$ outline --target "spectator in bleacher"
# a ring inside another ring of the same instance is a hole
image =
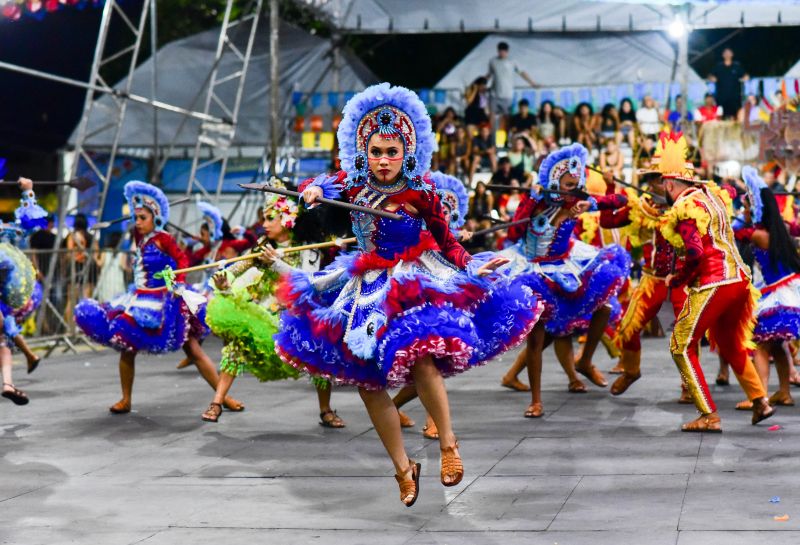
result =
[[[491,116],[500,115],[501,128],[508,128],[508,120],[513,102],[514,88],[514,75],[518,74],[532,87],[538,86],[526,72],[522,70],[516,62],[509,57],[509,44],[505,42],[499,42],[497,46],[497,56],[490,60],[486,78],[491,81]]]
[[[456,129],[456,134],[450,146],[452,160],[449,164],[449,168],[448,173],[454,176],[462,176],[470,171],[471,151],[471,143],[466,127],[459,125]]]
[[[600,168],[604,172],[611,171],[614,176],[621,179],[623,174],[624,159],[617,142],[614,138],[608,138],[603,141],[602,148],[599,157]]]
[[[466,105],[465,112],[465,122],[470,138],[476,131],[479,126],[489,123],[489,99],[487,87],[487,79],[484,77],[478,77],[467,89],[465,95],[465,101]]]
[[[705,93],[704,104],[696,109],[695,119],[701,124],[722,119],[723,111],[722,107],[717,105],[715,99],[714,95],[710,93]]]
[[[573,115],[570,129],[570,136],[573,142],[580,143],[590,151],[597,145],[597,139],[594,128],[595,124],[594,112],[591,106],[587,102],[582,102],[577,106]]]
[[[507,155],[511,165],[511,168],[515,178],[523,185],[527,186],[531,176],[535,160],[533,139],[525,134],[519,134],[513,138],[511,148]]]
[[[636,112],[636,118],[641,136],[651,136],[656,137],[660,131],[661,127],[660,121],[660,117],[657,105],[651,95],[645,95],[639,108]]]
[[[636,113],[630,98],[623,98],[620,103],[619,112],[620,130],[623,140],[627,142],[630,148],[634,149],[636,122],[637,124]]]
[[[470,200],[466,226],[467,230],[474,231],[490,227],[491,225],[491,215],[494,205],[494,201],[492,193],[487,190],[484,182],[477,182],[474,193]],[[485,244],[485,236],[481,237],[473,237],[471,245],[478,246]]]
[[[682,130],[681,118],[683,106],[683,98],[680,94],[675,97],[675,107],[673,110],[665,112],[665,119],[671,130],[676,132]],[[686,115],[687,122],[692,122],[697,118],[692,112],[687,110]]]
[[[503,157],[498,160],[498,166],[497,170],[493,172],[490,183],[493,185],[503,185],[510,186],[512,181],[515,180],[519,183],[519,179],[517,177],[517,173],[514,172],[509,157]]]
[[[739,121],[743,123],[747,120],[748,124],[759,124],[765,121],[762,117],[762,111],[759,102],[759,98],[755,95],[749,94],[746,99],[744,108],[740,112],[740,116]]]
[[[509,129],[509,135],[516,135],[520,133],[524,133],[528,135],[532,135],[532,130],[536,127],[537,121],[536,116],[530,112],[529,101],[523,98],[518,103],[518,113],[512,116]]]
[[[620,122],[619,114],[616,108],[613,104],[609,103],[603,106],[596,128],[600,139],[608,140],[613,139],[618,143],[621,141]]]
[[[502,221],[507,222],[512,220],[521,200],[520,189],[513,189],[508,192],[505,192],[500,195],[497,201],[497,210]],[[521,185],[516,179],[512,178],[509,185],[513,188],[517,188]]]
[[[567,121],[569,117],[564,109],[560,106],[556,105],[553,109],[553,115],[556,126],[556,131],[555,135],[557,139],[556,142],[563,146],[571,143],[567,129]]]
[[[455,137],[456,130],[460,123],[460,121],[455,111],[452,107],[448,107],[435,124],[435,130],[437,137],[439,150],[433,155],[431,169],[446,172],[450,171],[450,166],[453,156],[451,149],[452,143]]]
[[[656,146],[656,136],[650,135],[642,135],[640,138],[640,145],[636,153],[636,162],[637,169],[646,169],[652,167],[652,159],[654,155]]]
[[[540,138],[546,141],[558,141],[559,138],[556,134],[558,121],[554,114],[554,106],[553,102],[549,100],[546,100],[541,103],[538,114],[538,130]]]
[[[733,60],[734,54],[730,48],[725,48],[722,53],[722,61],[717,63],[712,70],[708,80],[716,84],[716,91],[715,98],[717,103],[722,109],[724,119],[736,119],[738,112],[742,105],[741,84],[750,78],[739,62]]]
[[[471,153],[472,155],[469,176],[471,181],[478,168],[489,168],[493,173],[497,168],[497,157],[494,136],[489,125],[485,124],[480,127],[479,132],[472,140]]]

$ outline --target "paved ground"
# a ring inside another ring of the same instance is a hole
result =
[[[29,379],[20,373],[18,383],[34,400],[25,408],[0,400],[0,543],[37,544],[281,544],[559,544],[795,544],[800,542],[800,493],[797,458],[800,409],[785,409],[765,425],[750,427],[748,414],[729,410],[740,397],[739,387],[714,388],[726,430],[720,437],[680,434],[679,424],[693,415],[693,408],[675,404],[678,382],[663,339],[645,341],[644,378],[621,400],[595,388],[587,395],[566,394],[566,381],[550,353],[545,368],[547,417],[536,421],[522,419],[527,397],[498,387],[499,378],[513,355],[448,381],[455,422],[466,467],[464,483],[447,490],[438,483],[438,446],[415,431],[406,433],[409,452],[424,464],[420,499],[411,510],[401,505],[390,465],[354,391],[336,390],[333,403],[349,425],[345,431],[326,430],[317,425],[314,393],[306,381],[262,385],[248,377],[235,384],[234,393],[248,404],[245,414],[226,413],[219,424],[205,424],[198,419],[211,393],[192,370],[175,371],[175,358],[141,358],[135,392],[135,413],[111,417],[105,408],[117,399],[116,358],[111,351],[50,359]],[[416,401],[408,412],[419,421],[424,417]],[[211,342],[208,350],[216,358],[220,346]],[[714,359],[705,357],[712,378]],[[597,364],[611,366],[604,353]],[[775,423],[783,429],[767,431]],[[789,521],[773,520],[787,514]]]

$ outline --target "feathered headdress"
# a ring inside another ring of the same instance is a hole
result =
[[[584,189],[586,181],[586,167],[588,159],[588,151],[583,145],[576,143],[555,151],[546,156],[540,166],[538,177],[539,185],[544,188],[546,198],[551,201],[558,201],[563,199],[559,196],[554,194],[548,194],[546,190],[559,190],[561,177],[567,174],[573,175],[578,181],[577,189]]]
[[[20,205],[14,212],[16,223],[23,231],[30,233],[47,227],[48,219],[48,212],[38,205],[35,195],[33,191],[24,191],[20,201]]]
[[[664,179],[675,179],[690,183],[703,183],[695,177],[693,163],[687,161],[688,149],[688,145],[681,132],[672,132],[668,134],[666,132],[662,132],[659,137],[662,148],[660,159],[658,163],[658,170]]]
[[[164,193],[158,188],[151,184],[140,181],[130,181],[124,185],[124,194],[129,206],[132,219],[135,213],[135,209],[144,207],[150,210],[154,216],[154,226],[157,231],[163,231],[169,219],[169,203]]]
[[[434,184],[436,193],[439,195],[442,205],[448,207],[450,212],[450,227],[451,231],[456,231],[464,225],[468,211],[469,197],[462,181],[452,176],[437,171],[432,172],[430,176]]]
[[[222,233],[223,219],[219,209],[209,203],[200,200],[197,205],[201,212],[204,220],[209,227],[211,241],[214,242],[221,240],[223,235]]]
[[[402,174],[407,180],[409,187],[416,189],[430,189],[430,185],[424,180],[423,175],[430,167],[431,158],[435,148],[435,140],[432,130],[430,118],[424,105],[415,93],[403,87],[392,87],[387,82],[369,87],[349,100],[343,110],[343,115],[337,133],[340,150],[341,168],[348,173],[348,184],[361,183],[367,179],[369,170],[367,147],[370,137],[375,133],[388,137],[396,137],[402,140],[404,147],[404,156]]]
[[[751,218],[754,223],[760,223],[762,218],[763,208],[763,202],[761,196],[761,190],[767,186],[756,169],[751,166],[744,166],[742,169],[742,176],[747,188],[747,193],[751,207]]]

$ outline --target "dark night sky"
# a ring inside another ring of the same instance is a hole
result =
[[[15,163],[24,164],[29,175],[43,177],[56,166],[50,151],[62,146],[79,119],[83,104],[84,90],[0,70],[0,157],[9,157],[9,177],[16,175]],[[59,74],[84,81],[88,78],[101,11],[97,9],[65,9],[38,20],[26,18],[18,22],[0,21],[0,60]],[[475,34],[438,35],[421,34],[408,36],[387,36],[351,37],[348,42],[379,77],[414,88],[431,86],[480,41],[483,35]],[[745,29],[727,43],[752,76],[783,74],[800,56],[800,28]],[[699,52],[728,34],[730,29],[693,32],[690,49]],[[692,65],[702,75],[706,75],[719,56],[722,45]],[[127,42],[120,29],[112,29],[111,40]],[[135,12],[142,2],[129,0],[126,10]],[[41,172],[31,172],[31,168],[41,168]]]

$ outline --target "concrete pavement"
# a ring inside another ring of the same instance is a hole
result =
[[[400,504],[391,466],[354,389],[336,389],[332,403],[349,426],[341,431],[319,427],[315,395],[308,381],[261,384],[249,376],[238,380],[232,393],[248,405],[243,414],[225,412],[219,424],[203,423],[199,417],[212,393],[193,369],[174,370],[179,355],[139,358],[133,414],[112,417],[106,408],[118,399],[116,354],[109,351],[51,358],[29,377],[17,366],[17,385],[27,391],[33,402],[22,408],[0,399],[0,543],[31,544],[89,543],[94,544],[350,544],[641,544],[795,544],[800,542],[800,494],[797,451],[800,447],[800,409],[782,408],[773,419],[753,428],[748,414],[731,410],[742,395],[738,386],[712,387],[723,418],[722,436],[682,434],[678,426],[695,415],[693,407],[674,404],[680,384],[664,338],[644,341],[643,378],[621,399],[593,386],[586,395],[567,394],[565,377],[550,350],[545,361],[545,418],[536,421],[521,418],[529,397],[501,388],[498,381],[515,354],[447,381],[454,419],[467,472],[461,485],[447,489],[438,484],[439,445],[420,436],[424,415],[418,401],[408,407],[418,429],[406,433],[408,452],[424,464],[420,499],[410,510]],[[708,378],[716,376],[716,357],[704,354]],[[612,365],[604,352],[595,361],[604,371]],[[212,358],[219,357],[219,342],[206,343]]]

